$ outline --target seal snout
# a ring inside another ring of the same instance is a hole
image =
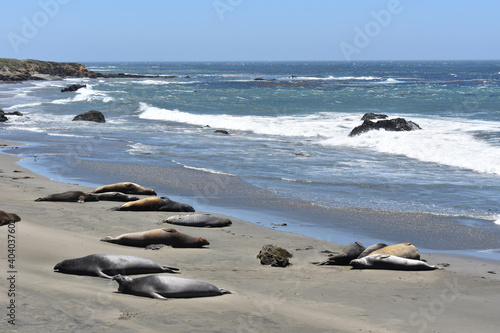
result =
[[[199,236],[198,241],[201,245],[202,246],[206,245],[210,245],[209,241],[206,239],[202,237],[200,237]]]

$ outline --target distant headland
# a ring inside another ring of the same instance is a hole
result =
[[[31,80],[55,80],[73,77],[101,78],[131,78],[152,77],[173,78],[176,76],[154,75],[142,75],[118,73],[119,74],[104,74],[88,70],[84,65],[77,63],[56,62],[35,60],[32,59],[22,60],[6,58],[0,58],[0,83],[13,83]]]

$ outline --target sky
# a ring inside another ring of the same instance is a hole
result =
[[[0,58],[7,58],[86,62],[99,61],[280,61],[303,60],[355,61],[372,60],[500,60],[500,1],[496,0],[297,0],[110,0],[9,0],[2,1],[0,27]]]

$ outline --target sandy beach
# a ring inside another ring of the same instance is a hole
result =
[[[18,214],[22,220],[12,226],[0,226],[1,248],[0,252],[2,332],[103,332],[301,332],[497,332],[500,322],[497,314],[500,307],[500,264],[472,258],[422,253],[422,257],[431,264],[448,264],[441,270],[416,272],[377,270],[355,270],[348,266],[315,266],[310,263],[323,260],[328,256],[321,251],[340,251],[345,244],[336,244],[260,226],[230,217],[234,223],[229,227],[208,229],[176,226],[182,232],[210,240],[209,247],[197,249],[162,248],[158,250],[148,250],[100,242],[101,237],[158,228],[158,221],[177,213],[151,212],[120,212],[107,210],[119,204],[105,201],[80,203],[38,202],[33,200],[46,195],[71,190],[92,190],[79,185],[54,182],[17,165],[18,157],[0,154],[0,210]],[[233,292],[227,295],[203,298],[159,300],[119,293],[117,283],[103,278],[54,273],[53,266],[64,259],[76,258],[95,253],[126,254],[151,259],[163,265],[178,267],[182,272],[178,276],[206,281]],[[291,267],[281,268],[261,265],[256,257],[262,245],[273,244],[292,252]],[[15,235],[15,255],[14,268],[9,268],[7,241],[9,233]],[[14,313],[7,307],[12,303],[16,304]],[[5,145],[16,145],[9,142],[0,142]],[[14,286],[15,295],[8,292]]]

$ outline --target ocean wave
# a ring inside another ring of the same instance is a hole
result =
[[[35,103],[18,104],[5,108],[2,109],[7,110],[13,110],[22,108],[26,108],[40,106],[44,103],[40,102],[37,102]]]
[[[173,163],[178,165],[184,168],[194,170],[201,171],[209,173],[216,174],[232,176],[236,176],[236,175],[228,173],[222,171],[205,168],[189,166],[181,163],[174,160],[172,160]]]
[[[188,82],[182,81],[167,81],[159,79],[157,80],[152,79],[149,79],[145,80],[138,80],[130,82],[142,85],[163,85],[178,84],[182,85],[189,84],[193,84],[200,83],[200,81],[186,81]]]
[[[115,100],[115,98],[110,96],[104,91],[94,90],[91,85],[87,84],[87,87],[78,89],[75,96],[62,99],[57,99],[50,102],[50,103],[55,104],[68,104],[74,102],[82,102],[101,101],[107,103]]]

